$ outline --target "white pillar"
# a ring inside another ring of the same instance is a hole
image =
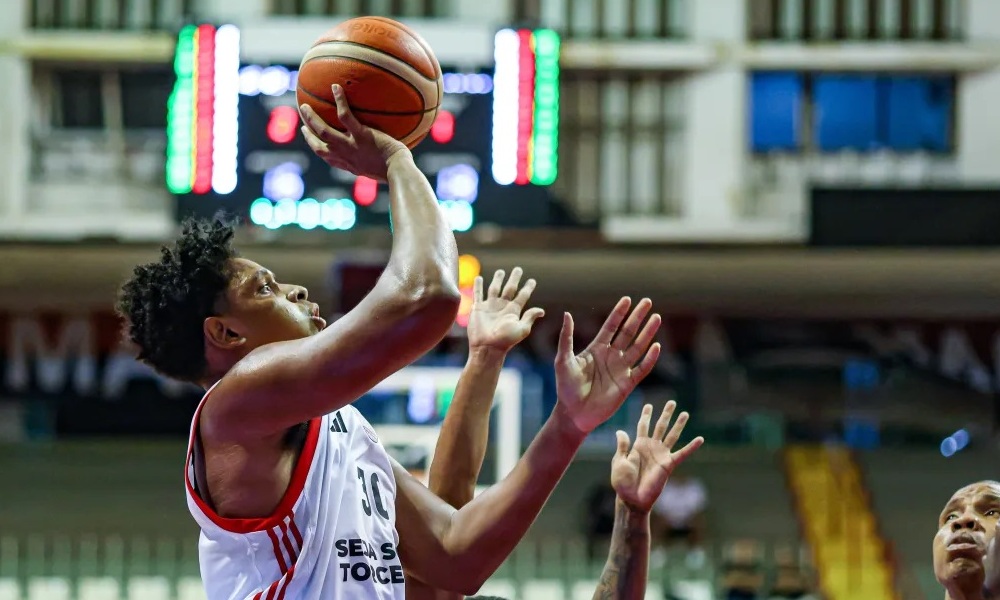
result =
[[[690,75],[686,81],[686,107],[684,188],[682,216],[694,229],[717,230],[728,226],[736,220],[743,192],[746,155],[745,111],[746,103],[746,73],[740,65],[725,65],[719,68]],[[697,42],[719,42],[739,46],[746,37],[745,0],[714,0],[690,3],[690,39]]]
[[[23,59],[15,54],[1,54],[0,59],[0,81],[4,81],[3,116],[0,120],[0,214],[0,218],[11,223],[16,222],[27,210],[27,194],[30,145],[31,104],[30,65]],[[27,13],[27,2],[19,0],[11,3],[8,14],[0,22],[0,41],[13,40],[21,35],[26,27]]]
[[[958,82],[956,140],[959,171],[964,183],[975,185],[987,185],[1000,183],[1000,170],[997,166],[1000,155],[1000,122],[994,113],[994,107],[1000,95],[1000,68],[961,75]],[[969,41],[995,43],[1000,40],[996,27],[1000,20],[1000,3],[996,0],[968,0],[965,25]]]

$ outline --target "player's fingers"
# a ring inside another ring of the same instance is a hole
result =
[[[321,140],[308,126],[303,125],[300,129],[307,143],[313,151],[320,154],[328,151],[329,149],[326,143]]]
[[[319,140],[325,144],[338,144],[342,143],[347,139],[344,134],[334,129],[328,124],[307,104],[300,105],[300,115],[306,127],[303,131],[307,130],[311,133]]]
[[[648,404],[645,404],[642,409],[639,421],[638,420],[636,435],[637,433],[637,440],[648,437],[652,411],[652,405]]]
[[[507,300],[513,300],[520,285],[520,281],[523,274],[521,267],[516,266],[512,271],[510,276],[506,284],[503,288],[501,295],[501,297]]]
[[[521,307],[527,306],[528,303],[537,283],[535,279],[529,279],[521,288],[513,299],[514,303]]]
[[[630,443],[629,437],[626,432],[619,430],[616,433],[617,446],[616,451],[616,456],[623,458],[627,457],[629,451]]]
[[[595,337],[591,345],[610,345],[615,335],[628,313],[631,302],[630,297],[622,297],[618,302],[602,326],[596,337]]]
[[[354,115],[351,110],[343,87],[337,84],[332,84],[332,90],[337,107],[338,118],[346,130],[353,134],[361,133],[363,127]]]
[[[569,312],[565,312],[557,348],[557,361],[565,361],[572,357],[574,352],[573,345],[573,337],[574,325],[572,317]]]
[[[657,441],[662,441],[666,435],[667,429],[676,407],[676,401],[670,400],[665,405],[654,427],[652,438]]]
[[[679,465],[704,444],[704,437],[698,436],[692,440],[682,448],[672,454],[675,465]]]
[[[494,298],[499,297],[504,279],[506,274],[504,270],[501,269],[496,271],[487,292],[487,298]]]
[[[647,298],[642,298],[620,328],[611,345],[620,350],[624,350],[632,344],[639,332],[641,326],[652,306],[652,302]]]
[[[536,320],[544,316],[544,310],[540,308],[531,308],[525,312],[522,316],[520,320],[523,324],[527,325],[530,330]]]
[[[483,286],[484,284],[482,276],[478,276],[474,279],[473,294],[473,298],[474,302],[481,302],[484,300],[483,295]]]
[[[663,440],[663,444],[668,448],[672,448],[678,441],[689,419],[689,415],[686,411],[679,414],[675,422]]]
[[[633,386],[638,384],[649,375],[660,355],[660,343],[654,343],[636,367],[631,370],[630,377],[630,382]]]
[[[646,351],[654,340],[656,334],[660,328],[662,320],[659,314],[653,314],[647,321],[632,343],[625,352],[625,359],[630,364],[635,364]]]

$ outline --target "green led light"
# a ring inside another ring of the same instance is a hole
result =
[[[192,160],[192,142],[191,135],[194,112],[195,39],[196,27],[190,25],[184,27],[179,33],[175,50],[174,65],[176,80],[174,88],[168,100],[167,113],[167,133],[166,182],[170,193],[182,194],[191,192],[193,167]]]
[[[448,411],[452,403],[454,397],[455,391],[454,389],[446,389],[438,392],[436,400],[437,408],[437,414],[439,418],[444,418]]]
[[[559,67],[560,39],[558,34],[551,30],[536,30],[534,34],[535,68],[534,110],[533,119],[531,182],[536,185],[550,185],[556,180],[558,169],[559,86]]]

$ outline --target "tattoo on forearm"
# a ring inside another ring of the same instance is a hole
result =
[[[610,552],[598,586],[593,596],[594,600],[630,600],[644,596],[650,539],[648,524],[645,518],[633,516],[626,506],[619,502],[616,507],[615,523],[613,531]]]

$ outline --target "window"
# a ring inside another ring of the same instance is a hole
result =
[[[804,79],[802,75],[794,73],[758,73],[751,77],[750,111],[750,132],[752,149],[756,152],[763,152],[777,150],[797,150],[800,145],[801,106],[803,98]]]
[[[885,150],[897,152],[947,152],[952,149],[955,102],[955,78],[947,76],[777,73],[754,73],[751,78],[748,116],[751,148],[754,152],[787,151],[813,149],[823,152],[855,151],[866,152]]]
[[[125,129],[164,129],[166,125],[166,115],[168,100],[174,81],[173,71],[166,69],[148,69],[141,71],[125,71],[120,74],[123,111],[123,124]]]
[[[104,122],[103,105],[101,87],[101,73],[97,71],[76,70],[56,72],[55,79],[57,94],[57,101],[54,105],[56,113],[53,117],[55,126],[63,128],[103,128]]]
[[[878,145],[877,107],[878,103],[877,80],[874,76],[855,76],[824,75],[813,78],[813,125],[815,133],[815,145],[822,151],[854,150],[863,151],[876,149]]]

